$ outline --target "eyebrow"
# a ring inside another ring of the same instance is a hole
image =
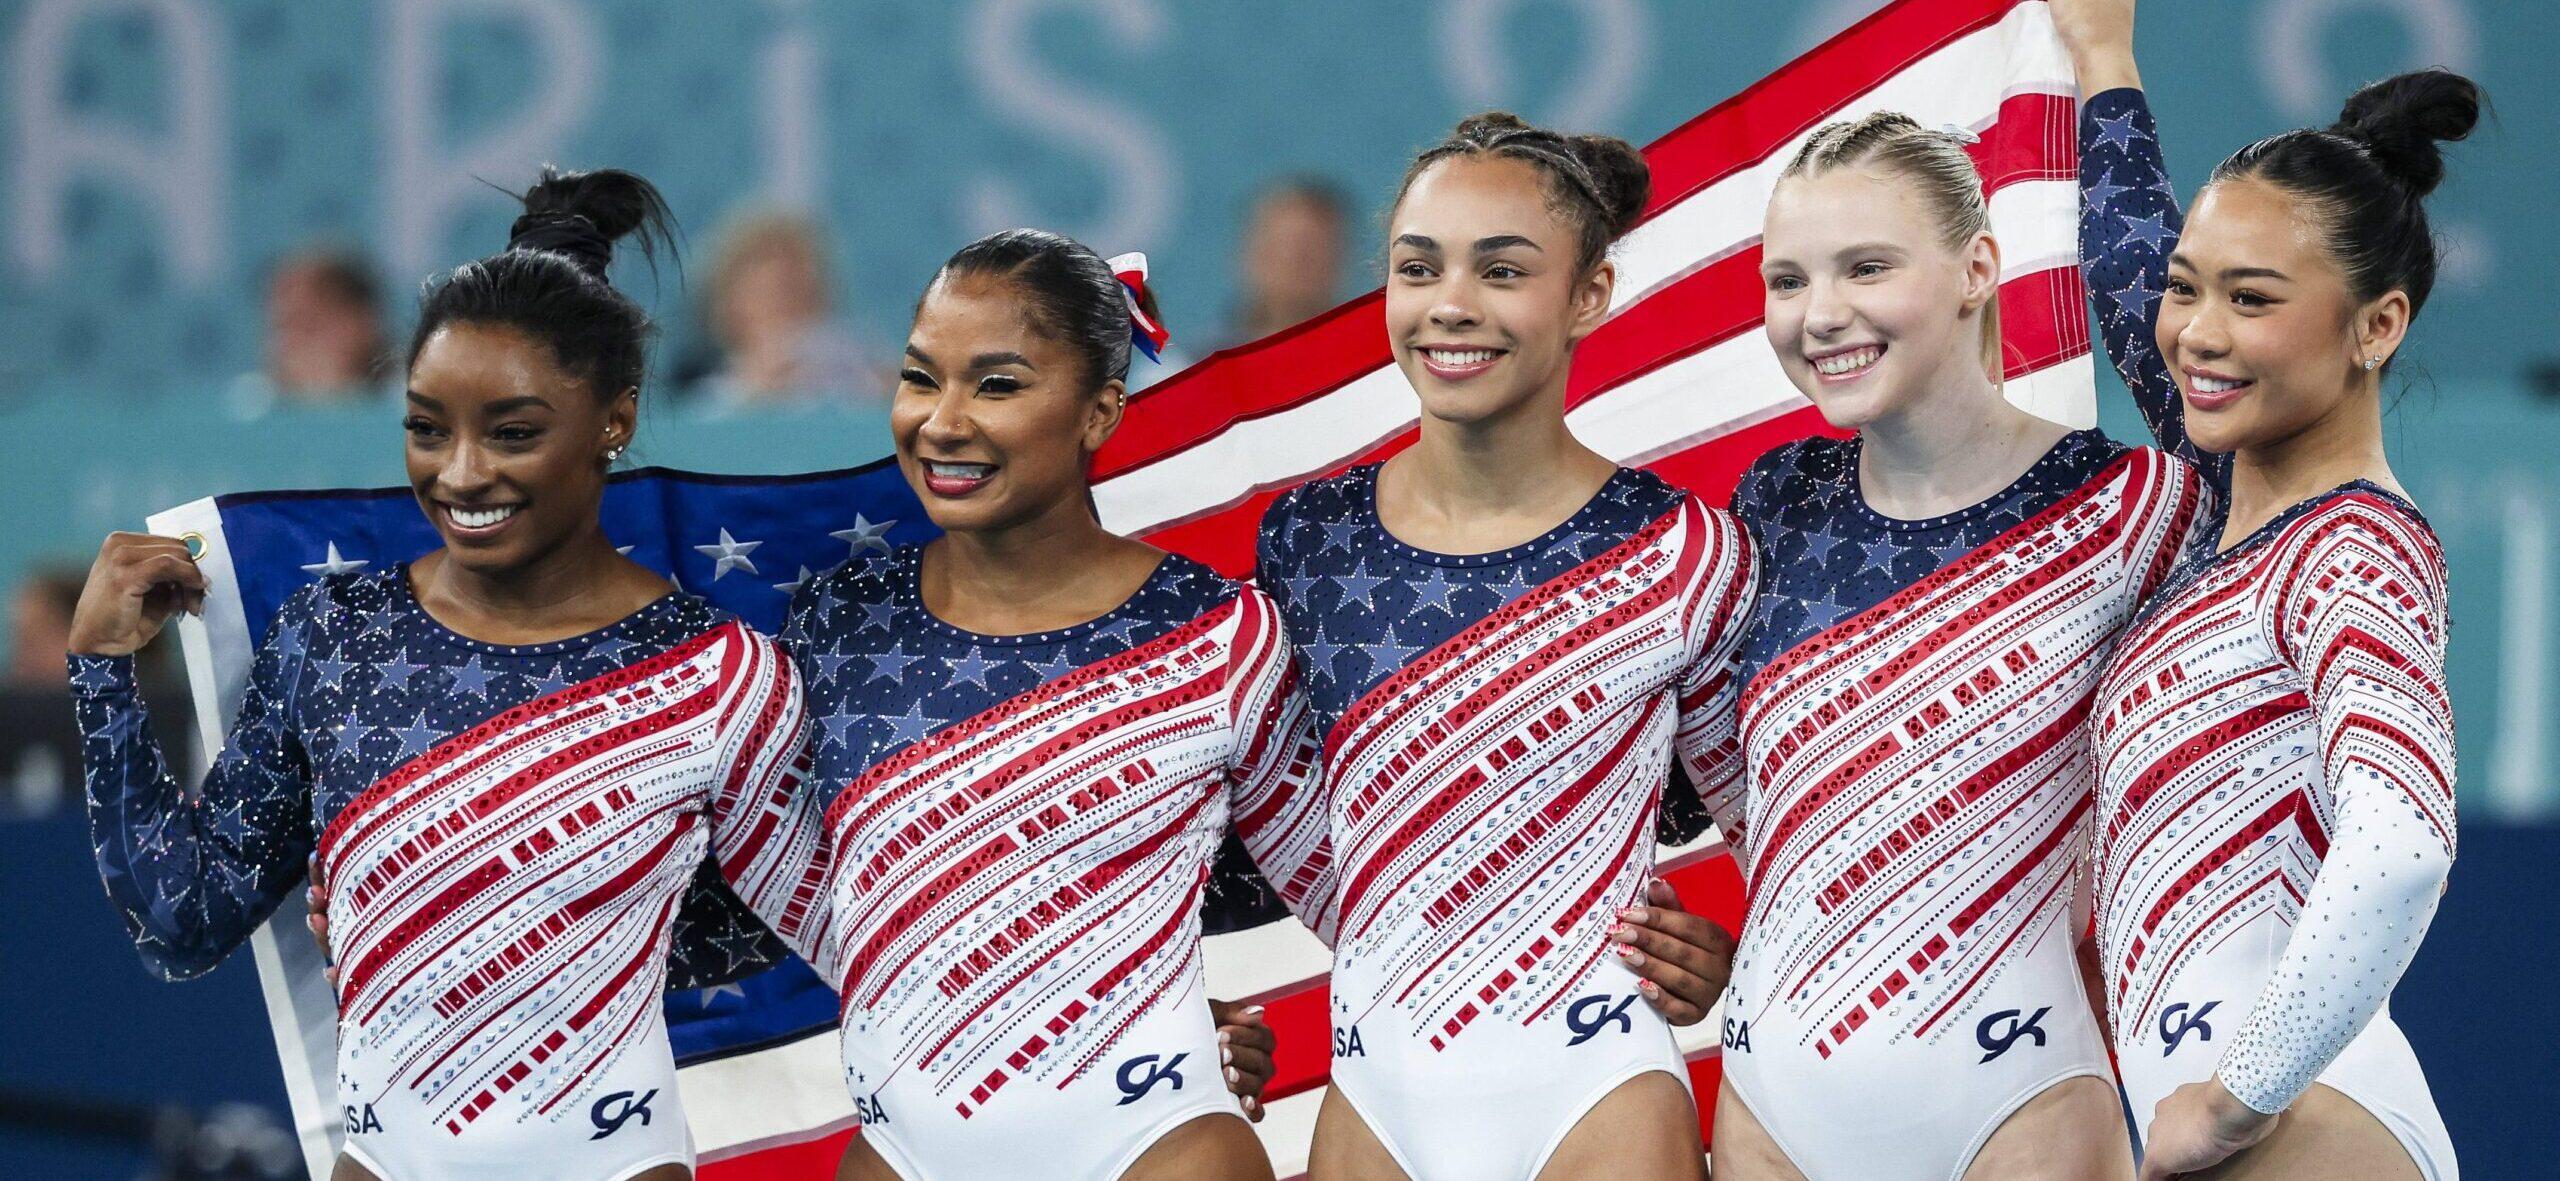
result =
[[[1036,370],[1037,366],[1018,351],[1000,350],[975,355],[971,360],[971,370],[981,371],[1008,365]],[[936,364],[932,356],[910,343],[904,350],[907,355],[929,367]]]
[[[1514,234],[1499,234],[1477,239],[1472,245],[1473,251],[1479,255],[1512,248],[1522,248],[1543,253],[1543,248],[1527,237]],[[1434,253],[1441,251],[1437,241],[1427,236],[1409,233],[1396,236],[1395,243]]]
[[[553,409],[552,403],[538,396],[528,394],[493,400],[483,407],[485,412],[493,414],[503,414],[534,407]],[[440,413],[446,410],[445,403],[410,389],[406,394],[408,401]]]
[[[2221,270],[2216,277],[2225,280],[2261,278],[2289,281],[2291,277],[2280,270],[2264,267],[2232,267]],[[2173,252],[2169,257],[2170,263],[2191,270],[2197,269],[2193,261],[2182,253]]]

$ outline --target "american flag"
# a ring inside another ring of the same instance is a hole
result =
[[[1568,424],[1587,445],[1724,502],[1739,471],[1768,447],[1824,428],[1762,340],[1758,229],[1775,176],[1815,126],[1884,109],[1971,133],[2004,263],[2001,303],[2010,398],[2074,427],[2094,423],[2087,325],[2076,253],[2075,81],[2042,0],[1899,0],[1651,144],[1654,194],[1643,221],[1615,249],[1620,276],[1609,320],[1580,346],[1568,395]],[[1215,354],[1145,391],[1095,465],[1095,496],[1106,524],[1240,575],[1249,570],[1259,515],[1281,489],[1393,454],[1415,437],[1417,403],[1390,359],[1375,291],[1287,331]],[[618,476],[605,501],[607,532],[640,560],[762,628],[775,629],[791,590],[812,571],[932,533],[892,463],[798,477],[725,477],[652,470]],[[667,998],[683,1098],[706,1181],[831,1177],[854,1118],[839,1072],[829,1000],[797,962],[737,984]],[[436,544],[405,489],[358,492],[268,493],[200,500],[152,518],[153,532],[203,534],[215,590],[204,619],[181,622],[181,638],[209,744],[235,710],[256,641],[279,602],[301,581],[353,563],[402,561]],[[1211,996],[1262,1001],[1282,1043],[1262,1134],[1283,1177],[1301,1170],[1328,1059],[1323,946],[1291,922],[1210,937],[1206,955]],[[325,1175],[338,1127],[330,1047],[335,1011],[295,901],[254,942],[297,1124],[316,1175]],[[1739,924],[1740,878],[1712,837],[1696,847],[1663,850],[1660,867],[1694,910]],[[1714,1017],[1682,1033],[1704,1121],[1720,1077]]]

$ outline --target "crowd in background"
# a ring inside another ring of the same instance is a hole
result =
[[[725,218],[710,234],[683,319],[668,324],[668,360],[653,391],[675,415],[724,418],[818,407],[876,407],[883,411],[897,383],[892,341],[872,341],[862,325],[905,328],[899,296],[883,297],[877,318],[857,318],[853,283],[836,267],[827,225],[794,210],[755,208]],[[389,277],[357,246],[317,240],[276,259],[266,274],[261,365],[228,383],[229,410],[242,419],[314,407],[373,407],[388,416],[397,401],[410,277]],[[1349,197],[1327,177],[1292,173],[1257,189],[1236,242],[1236,290],[1222,317],[1179,314],[1165,363],[1131,377],[1152,380],[1225,346],[1257,339],[1319,315],[1349,295]],[[24,575],[8,596],[8,680],[1,688],[25,714],[70,720],[64,654],[91,553],[62,553]],[[153,651],[155,679],[174,676],[174,652]],[[1180,299],[1180,278],[1159,281]],[[172,702],[185,694],[154,694],[154,702]]]

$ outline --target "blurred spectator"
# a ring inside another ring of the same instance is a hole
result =
[[[20,584],[9,606],[10,653],[7,669],[7,683],[10,688],[63,690],[68,688],[66,653],[73,616],[85,582],[85,572],[65,567],[47,567],[34,572]]]
[[[833,318],[831,269],[820,229],[798,214],[769,211],[731,219],[717,234],[705,303],[705,325],[719,354],[692,385],[697,406],[709,413],[885,400],[891,388],[885,369],[875,365],[850,331]]]
[[[1224,344],[1243,343],[1286,328],[1333,308],[1341,300],[1348,203],[1340,188],[1322,177],[1299,174],[1274,181],[1259,190],[1250,211],[1238,261],[1241,295]]]
[[[369,399],[381,392],[390,359],[379,283],[370,265],[357,253],[332,247],[310,247],[286,256],[271,271],[266,294],[267,333],[262,370],[243,375],[233,383],[234,407],[246,418],[279,406],[344,404]]]

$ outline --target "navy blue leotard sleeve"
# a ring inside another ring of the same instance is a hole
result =
[[[174,777],[154,735],[134,678],[132,658],[70,657],[74,701],[83,742],[85,788],[92,840],[107,894],[122,912],[146,966],[168,980],[206,973],[247,939],[306,873],[306,860],[315,845],[310,768],[292,720],[314,590],[289,599],[260,649],[228,743],[198,791],[191,792]]]
[[[2082,107],[2079,123],[2081,206],[2080,251],[2104,346],[2148,423],[2159,446],[2196,466],[2226,502],[2230,483],[2230,456],[2200,452],[2185,433],[2181,396],[2155,340],[2154,325],[2167,282],[2168,258],[2182,229],[2182,216],[2165,164],[2154,119],[2140,88],[2118,88],[2090,97]]]

